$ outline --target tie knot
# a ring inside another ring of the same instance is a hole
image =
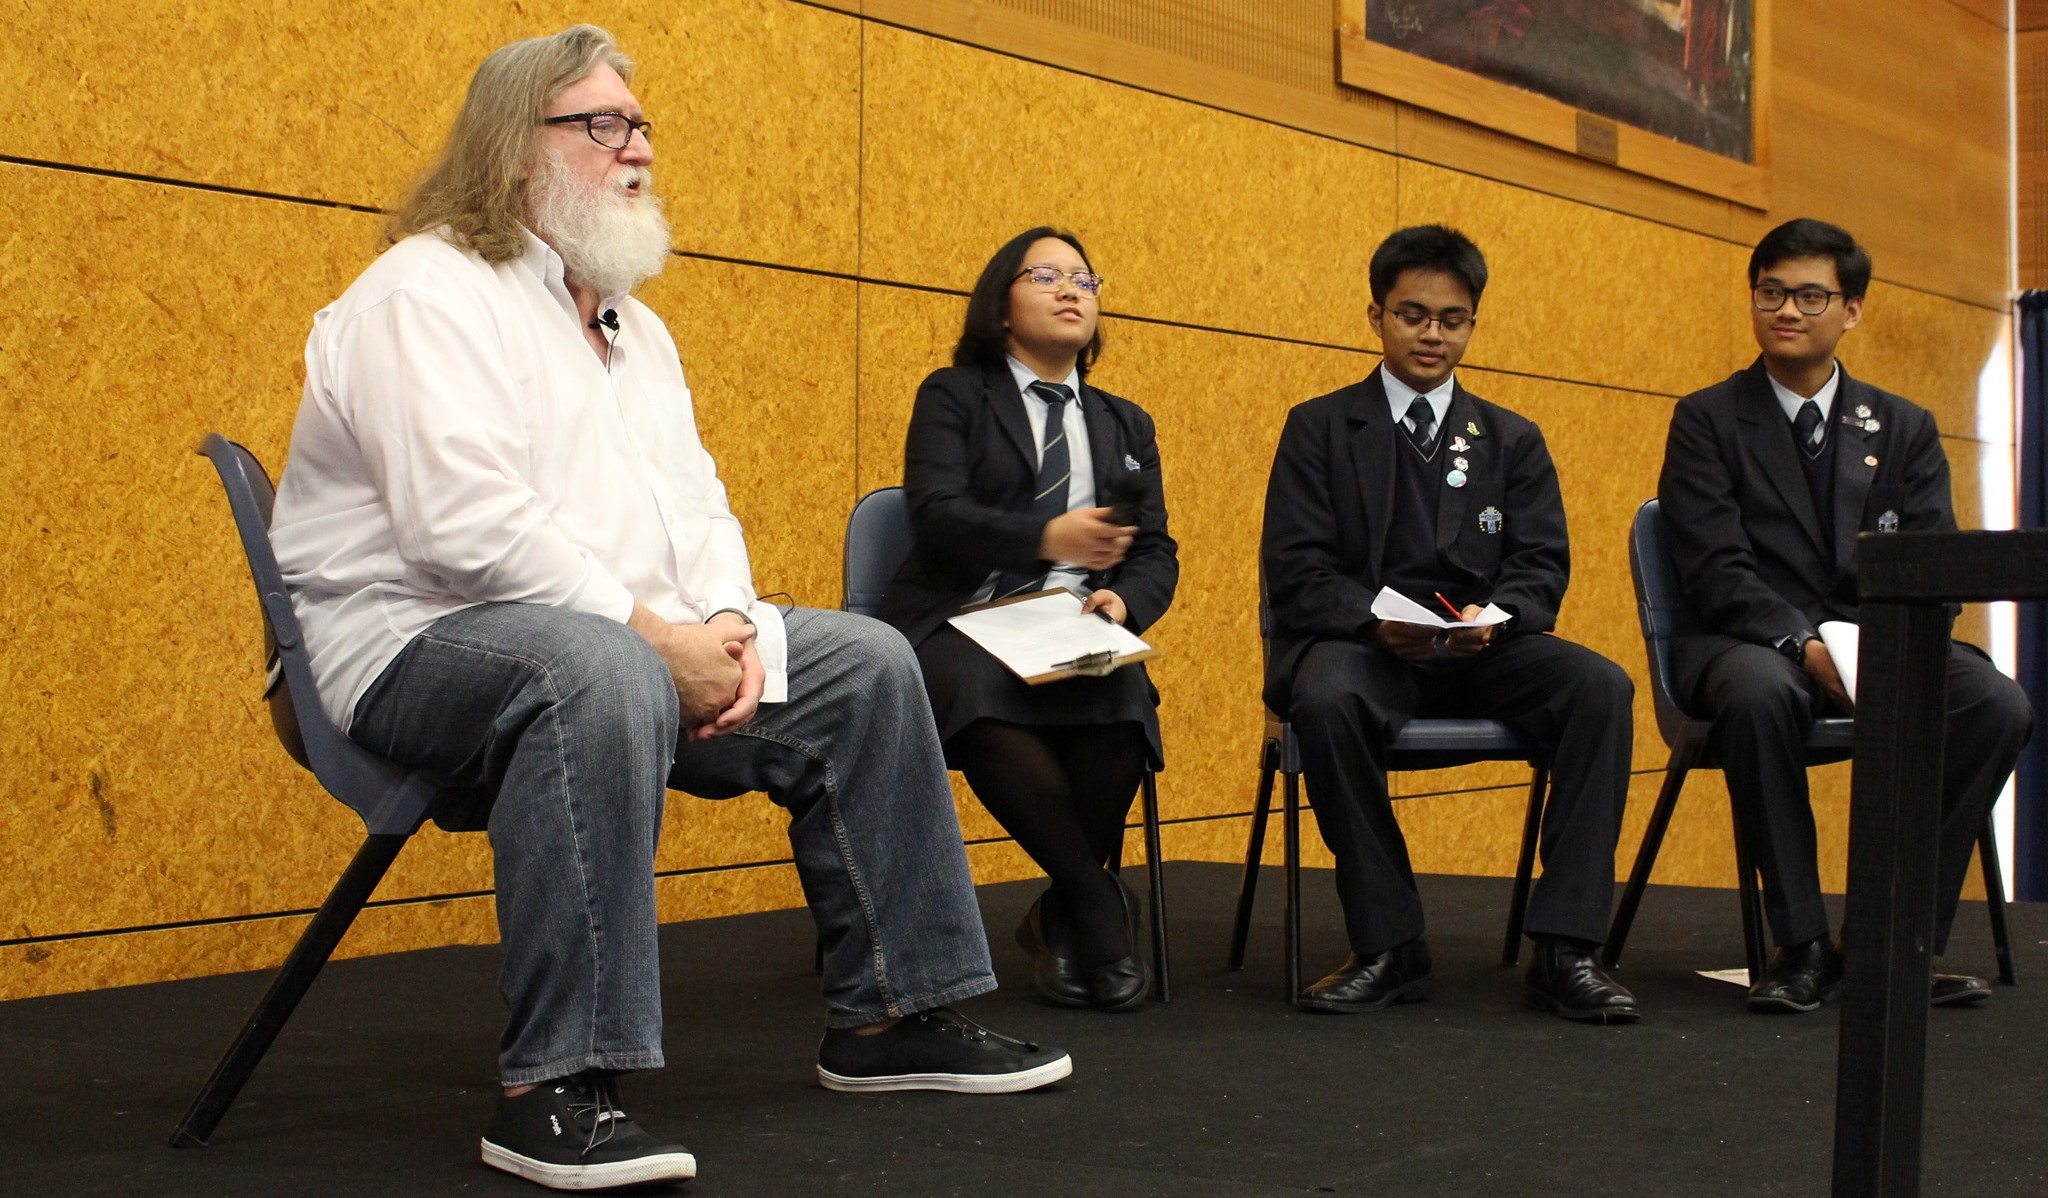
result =
[[[1818,433],[1824,420],[1817,403],[1811,399],[1802,404],[1794,418],[1794,425],[1802,449],[1811,454],[1816,450],[1818,443]]]
[[[1044,402],[1050,405],[1059,405],[1070,401],[1073,397],[1069,389],[1063,384],[1041,381],[1034,381],[1029,386],[1029,390]]]
[[[1407,411],[1405,418],[1411,427],[1411,436],[1417,446],[1426,452],[1433,439],[1434,411],[1428,400],[1418,395],[1411,403]]]

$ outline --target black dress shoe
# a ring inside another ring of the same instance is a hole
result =
[[[1933,976],[1929,1005],[1936,1007],[1964,1006],[1976,1003],[1991,997],[1992,989],[1990,982],[1984,979],[1967,975],[1936,973]]]
[[[1810,1012],[1839,995],[1843,979],[1842,959],[1831,938],[1821,936],[1797,946],[1778,948],[1764,975],[1749,989],[1748,1010],[1759,1013]]]
[[[1124,921],[1131,953],[1107,964],[1084,968],[1091,1004],[1097,1009],[1110,1012],[1128,1011],[1137,1008],[1145,999],[1149,981],[1145,966],[1137,957],[1139,940],[1138,899],[1118,874],[1115,878],[1124,913]]]
[[[1054,953],[1049,946],[1044,927],[1043,907],[1051,892],[1048,888],[1030,907],[1015,933],[1016,942],[1032,957],[1034,984],[1041,995],[1054,1004],[1067,1007],[1087,1007],[1091,1002],[1089,985],[1075,959]]]
[[[1526,975],[1526,997],[1531,1007],[1550,1010],[1570,1020],[1616,1024],[1635,1022],[1640,1013],[1633,993],[1612,979],[1596,959],[1595,946],[1560,937],[1537,937],[1534,957]]]
[[[1379,1010],[1398,1002],[1416,1002],[1427,998],[1433,986],[1433,967],[1426,943],[1421,936],[1366,958],[1352,953],[1342,967],[1309,987],[1300,997],[1297,1004],[1305,1010],[1327,1013],[1359,1013]]]

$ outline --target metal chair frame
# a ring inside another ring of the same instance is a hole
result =
[[[1653,498],[1641,505],[1632,523],[1629,542],[1631,570],[1659,731],[1670,752],[1663,782],[1602,952],[1606,966],[1618,964],[1686,778],[1693,769],[1720,769],[1709,743],[1712,722],[1689,714],[1673,690],[1670,641],[1692,620],[1666,550],[1659,501]],[[1749,834],[1730,805],[1746,963],[1753,984],[1763,974],[1768,936]],[[2010,943],[1994,826],[1988,818],[1978,837],[1980,867],[1985,885],[2000,981],[2018,985],[2015,957]],[[1854,720],[1846,717],[1817,718],[1804,747],[1808,767],[1848,760],[1853,748]]]
[[[1506,724],[1491,719],[1410,719],[1389,747],[1388,773],[1448,768],[1500,759],[1529,762],[1532,773],[1501,961],[1510,968],[1518,962],[1550,772],[1547,756],[1513,732]],[[1284,777],[1283,830],[1283,949],[1287,1002],[1297,1005],[1301,992],[1300,867],[1300,753],[1292,725],[1268,710],[1260,762],[1261,772],[1242,874],[1228,962],[1231,971],[1243,969],[1276,772]],[[1271,616],[1261,582],[1260,614],[1262,646],[1270,647]]]

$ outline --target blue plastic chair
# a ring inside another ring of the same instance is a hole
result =
[[[491,797],[479,791],[444,786],[426,774],[401,767],[362,749],[331,723],[318,700],[307,650],[267,534],[275,492],[265,469],[245,447],[210,433],[196,451],[213,462],[225,489],[260,604],[269,674],[266,693],[276,734],[292,758],[308,769],[329,793],[357,812],[369,833],[170,1138],[174,1147],[203,1147],[408,839],[430,818],[448,831],[483,829]]]
[[[1389,773],[1448,768],[1496,760],[1524,761],[1531,765],[1532,775],[1501,961],[1512,968],[1518,961],[1549,777],[1549,764],[1541,749],[1517,736],[1506,724],[1495,720],[1421,718],[1408,721],[1388,748]],[[1302,993],[1300,911],[1300,752],[1290,723],[1268,709],[1260,762],[1261,772],[1242,876],[1228,964],[1231,971],[1243,968],[1276,773],[1284,777],[1283,834],[1283,950],[1287,1001],[1294,1006]],[[1271,614],[1262,579],[1259,610],[1262,651],[1270,649]]]
[[[902,487],[885,487],[862,496],[849,517],[844,549],[842,611],[876,618],[885,592],[911,551],[915,537]],[[1147,768],[1142,779],[1143,827],[1148,866],[1150,932],[1154,998],[1161,1003],[1171,1002],[1170,961],[1166,921],[1166,899],[1162,867],[1158,800],[1154,772]],[[1121,860],[1110,867],[1120,871]]]
[[[1672,688],[1671,638],[1695,627],[1666,547],[1659,501],[1653,498],[1640,505],[1630,531],[1630,564],[1648,662],[1651,689],[1659,731],[1670,751],[1665,778],[1607,938],[1602,959],[1611,967],[1617,964],[1644,893],[1685,780],[1692,769],[1720,769],[1709,743],[1712,722],[1690,715]],[[1767,938],[1757,873],[1745,828],[1735,819],[1734,840],[1747,964],[1752,983],[1762,975]],[[1979,836],[1979,854],[1987,895],[2000,980],[2017,985],[2016,965],[2007,928],[1994,825],[1988,819]],[[1817,718],[1804,748],[1808,767],[1848,760],[1853,748],[1854,720],[1846,717]]]

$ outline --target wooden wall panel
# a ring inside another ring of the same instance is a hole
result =
[[[0,7],[11,35],[0,54],[11,102],[0,106],[0,154],[381,208],[390,205],[435,154],[478,61],[501,44],[587,21],[609,28],[641,68],[637,93],[658,125],[657,177],[672,196],[677,245],[688,250],[840,270],[853,268],[858,132],[859,22],[850,16],[784,0],[699,0],[658,9],[623,3],[506,5],[470,0],[425,8],[395,4],[249,6],[141,4],[97,6],[85,19],[76,7],[9,0]]]
[[[1337,88],[1337,94],[1379,105],[1369,126],[1331,103],[1335,39],[1319,43],[1299,32],[1319,6],[1335,31],[1335,5],[1307,0],[1244,7],[1200,0],[1158,0],[1135,6],[1117,0],[865,0],[866,15],[988,48],[1122,81],[1444,166],[1588,204],[1747,244],[1773,225],[1800,214],[1842,222],[1876,251],[1883,279],[1993,307],[2002,304],[2005,285],[2005,119],[2002,16],[1997,0],[1822,0],[1774,5],[1771,106],[1773,200],[1762,213],[1365,94]]]
[[[1777,70],[1773,85],[1773,199],[1768,213],[1734,210],[1734,237],[1751,243],[1771,226],[1794,216],[1813,216],[1841,223],[1872,249],[1880,278],[1986,306],[2001,307],[2005,297],[2005,205],[1980,178],[1991,171],[2002,189],[2006,119],[2002,83],[1994,87],[1986,104],[1981,77],[2003,78],[2002,33],[1938,0],[1897,0],[1879,6],[1852,0],[1815,0],[1775,5]]]
[[[1872,246],[1882,283],[1844,355],[1856,373],[1930,405],[1942,421],[1965,523],[1981,508],[1980,463],[2010,447],[1976,440],[1977,376],[1997,336],[2004,289],[2002,51],[1982,0],[1779,4],[1778,202],[1759,215],[1335,87],[1332,45],[1311,31],[1326,0],[1247,5],[1211,0],[834,0],[711,0],[671,10],[359,6],[344,18],[314,9],[64,11],[3,0],[14,103],[0,109],[0,154],[66,164],[56,170],[0,163],[0,201],[10,213],[0,314],[0,411],[25,445],[0,481],[18,501],[0,517],[0,685],[16,698],[0,715],[1,998],[271,964],[338,870],[360,831],[274,744],[256,706],[255,618],[216,483],[189,447],[209,427],[233,433],[281,467],[307,322],[372,256],[378,217],[285,198],[382,205],[422,161],[474,61],[499,41],[586,18],[611,25],[643,63],[641,94],[665,130],[658,164],[684,257],[647,294],[675,331],[710,443],[749,531],[762,584],[818,605],[837,601],[839,532],[853,496],[900,475],[901,436],[917,380],[948,355],[971,277],[1001,237],[1043,217],[1077,225],[1112,280],[1101,385],[1142,402],[1158,419],[1185,572],[1181,601],[1160,627],[1169,856],[1232,861],[1242,852],[1260,722],[1251,595],[1264,476],[1285,408],[1374,368],[1363,264],[1395,224],[1442,218],[1476,233],[1497,272],[1466,383],[1544,423],[1565,489],[1577,552],[1562,628],[1643,676],[1620,532],[1655,478],[1671,396],[1708,384],[1755,356],[1743,311],[1748,238],[1794,212],[1840,219]],[[664,919],[799,903],[780,812],[758,796],[711,804],[674,796],[661,851],[658,887]],[[406,852],[379,899],[471,895],[374,909],[344,945],[345,955],[493,937],[485,840],[426,832]],[[1497,874],[1509,869],[1525,774],[1499,765],[1395,777],[1419,868]],[[1658,873],[1659,881],[1728,884],[1726,792],[1711,772],[1689,785]],[[979,879],[1027,878],[1035,871],[955,779],[956,800]],[[1617,864],[1631,857],[1664,756],[1640,694],[1632,801]],[[1824,880],[1841,884],[1848,770],[1815,774]],[[100,177],[110,170],[277,194],[268,198]],[[219,917],[228,924],[106,935],[90,933]],[[224,136],[229,99],[255,114]],[[1589,315],[1582,296],[1625,297]]]
[[[352,213],[0,163],[0,204],[12,215],[0,288],[0,413],[21,451],[0,456],[0,485],[11,498],[1,516],[0,685],[10,697],[0,731],[8,800],[0,803],[0,876],[8,880],[4,937],[45,935],[278,908],[318,901],[332,846],[344,852],[352,820],[254,732],[262,670],[253,596],[212,467],[191,452],[207,430],[240,438],[276,470],[300,385],[299,351],[311,316],[368,257],[375,220]],[[56,868],[66,884],[36,884]]]
[[[2022,289],[2048,288],[2048,28],[2035,28],[2016,36],[2014,48],[2017,155],[2015,166],[2017,195],[2017,286]]]
[[[1016,232],[1044,223],[1078,232],[1105,277],[1105,310],[1344,345],[1360,342],[1365,304],[1359,282],[1374,244],[1392,227],[1393,161],[1388,155],[1270,125],[1251,123],[1153,95],[879,26],[867,32],[862,143],[862,271],[867,277],[966,290],[994,250]]]
[[[1642,220],[1432,166],[1405,162],[1401,174],[1400,223],[1446,222],[1470,235],[1489,259],[1489,281],[1466,361],[1472,365],[1664,394],[1682,394],[1719,376],[1724,331],[1735,318],[1723,300],[1728,257],[1724,243]]]

